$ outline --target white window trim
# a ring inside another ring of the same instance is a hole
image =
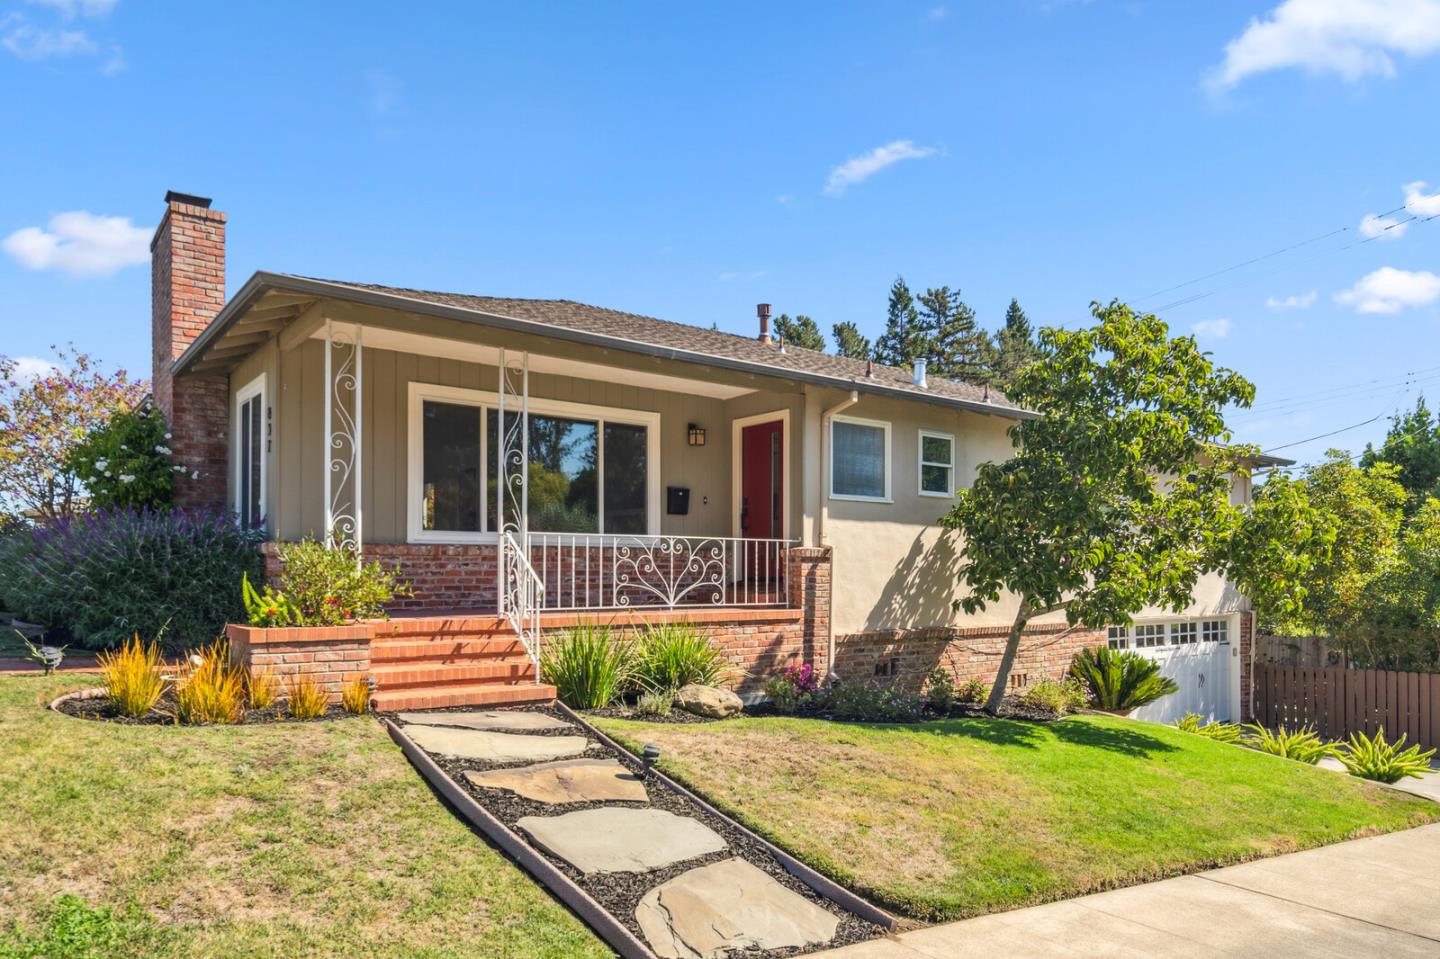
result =
[[[781,452],[782,460],[782,538],[789,538],[793,524],[790,494],[791,486],[790,437],[790,410],[786,408],[734,419],[732,425],[731,479],[732,483],[732,537],[739,538],[743,535],[740,526],[742,491],[742,437],[744,427],[778,421],[782,424]]]
[[[472,532],[429,530],[423,529],[423,403],[427,400],[479,407],[482,411],[480,445],[481,464],[488,464],[486,411],[498,408],[498,394],[494,392],[411,381],[408,385],[407,488],[406,497],[407,541],[412,543],[473,544],[495,544],[498,538],[495,532]],[[603,432],[605,422],[647,427],[647,536],[660,535],[660,418],[659,412],[616,408],[530,397],[528,403],[529,413],[593,421],[597,422],[597,439],[600,444],[600,475],[597,479],[597,503],[603,530]],[[491,526],[493,505],[488,502],[488,481],[488,476],[480,485],[482,523]]]
[[[917,489],[920,496],[927,497],[953,499],[956,473],[955,460],[955,436],[950,433],[922,428],[918,430],[917,448]],[[947,492],[928,491],[923,488],[924,466],[944,466],[949,472],[949,479],[947,483]],[[942,463],[926,460],[924,454],[924,442],[926,438],[943,439],[949,443],[950,463]]]
[[[233,448],[235,452],[233,466],[233,484],[232,505],[237,518],[242,514],[242,472],[244,461],[243,452],[241,448],[242,436],[240,412],[246,403],[258,396],[260,400],[261,416],[259,514],[268,528],[269,522],[267,497],[268,477],[268,439],[269,411],[267,406],[266,373],[261,373],[235,393],[233,409]]]
[[[838,414],[830,418],[829,454],[831,461],[829,465],[829,496],[830,500],[882,503],[892,503],[892,431],[890,422],[842,415]],[[835,424],[840,422],[884,429],[883,469],[884,473],[884,495],[878,497],[836,493],[834,487],[836,473],[834,461],[836,450],[834,435]]]

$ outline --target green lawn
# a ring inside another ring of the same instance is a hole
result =
[[[952,919],[1047,901],[1439,820],[1440,805],[1361,781],[1168,728],[1110,717],[1078,716],[1047,725],[980,719],[940,721],[911,726],[852,725],[805,719],[746,718],[714,724],[666,725],[607,719],[597,725],[633,746],[653,742],[663,748],[661,766],[763,834],[828,874],[904,915],[923,920]]]
[[[47,919],[60,895],[75,895],[93,907],[114,907],[116,921],[88,936],[107,943],[85,957],[428,957],[596,957],[612,955],[581,923],[450,814],[373,719],[228,728],[124,727],[75,719],[43,711],[42,704],[67,689],[95,684],[93,674],[48,679],[38,675],[0,678],[0,957],[51,954],[34,942],[43,925],[90,928],[85,915]]]

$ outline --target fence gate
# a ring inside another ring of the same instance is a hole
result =
[[[1403,732],[1408,743],[1420,743],[1425,749],[1440,746],[1440,674],[1337,668],[1313,668],[1256,664],[1254,687],[1256,720],[1267,727],[1313,725],[1328,740],[1344,739],[1356,731],[1371,735],[1383,727],[1387,740],[1397,739]]]

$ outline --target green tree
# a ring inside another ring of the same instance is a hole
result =
[[[1002,390],[1007,390],[1018,369],[1039,358],[1039,349],[1035,339],[1031,323],[1016,299],[1012,298],[1006,313],[1004,324],[997,334],[996,341],[997,354],[994,371],[995,380]]]
[[[988,332],[977,325],[974,311],[960,299],[958,290],[953,291],[947,286],[929,289],[918,298],[920,322],[928,345],[929,370],[935,374],[976,383],[989,382],[996,359],[995,347]]]
[[[793,345],[820,352],[825,350],[826,344],[823,336],[815,321],[807,315],[797,314],[793,319],[783,312],[775,322],[775,333],[788,345]]]
[[[163,416],[152,404],[147,403],[138,409],[118,412],[105,423],[89,432],[68,454],[67,467],[85,486],[91,507],[101,509],[134,507],[139,508],[166,509],[173,503],[176,473],[185,470],[172,464],[169,430]]]
[[[1362,467],[1369,467],[1381,462],[1391,463],[1399,468],[1397,480],[1410,497],[1406,511],[1413,512],[1421,507],[1428,496],[1440,497],[1440,421],[1430,412],[1423,395],[1418,398],[1414,409],[1407,413],[1398,413],[1393,417],[1384,442],[1378,450],[1368,443],[1359,461]]]
[[[1440,671],[1440,498],[1426,497],[1405,523],[1391,563],[1367,584],[1361,595],[1362,624],[1345,645],[1353,666],[1425,672]]]
[[[930,340],[921,320],[914,298],[903,278],[898,275],[890,290],[885,330],[875,345],[875,361],[889,366],[909,368],[917,358],[930,356]]]
[[[860,360],[870,360],[874,358],[874,352],[870,340],[862,335],[854,322],[844,321],[833,325],[832,334],[836,343],[836,351],[838,355]]]
[[[1013,396],[1042,415],[1010,427],[1014,457],[981,465],[971,488],[961,490],[942,524],[964,535],[959,576],[969,592],[956,604],[971,615],[999,602],[1003,591],[1013,597],[1015,612],[987,709],[1000,707],[1025,627],[1035,617],[1063,611],[1071,624],[1097,628],[1124,622],[1147,605],[1179,610],[1190,604],[1200,574],[1220,570],[1247,580],[1288,576],[1285,563],[1266,569],[1239,568],[1241,564],[1267,561],[1264,550],[1229,548],[1245,517],[1230,501],[1231,479],[1254,449],[1231,447],[1222,412],[1227,405],[1249,406],[1254,387],[1238,373],[1214,366],[1189,337],[1171,338],[1163,321],[1116,302],[1091,305],[1097,325],[1076,331],[1047,328],[1040,332],[1040,359],[1016,373]]]

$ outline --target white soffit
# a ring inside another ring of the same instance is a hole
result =
[[[756,391],[750,388],[673,375],[619,368],[602,364],[547,356],[531,352],[529,360],[531,372],[572,377],[605,382],[617,382],[636,387],[727,400]],[[363,326],[363,346],[368,349],[380,349],[494,366],[499,363],[499,349],[493,346],[372,326]],[[356,328],[354,324],[334,323],[334,332],[353,336]],[[310,338],[324,341],[326,333],[322,325]]]

